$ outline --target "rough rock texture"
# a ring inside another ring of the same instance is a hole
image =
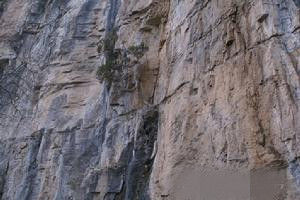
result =
[[[173,190],[176,176],[187,168],[202,169],[254,169],[266,167],[284,167],[293,187],[289,190],[288,199],[295,200],[300,198],[300,82],[299,77],[300,63],[300,0],[77,0],[0,0],[0,178],[0,198],[7,200],[39,199],[72,200],[94,199],[117,200],[177,199]],[[97,70],[111,59],[109,52],[118,53],[118,58],[123,65],[111,71],[112,81],[99,81],[96,74]],[[125,55],[128,49],[135,49],[143,43],[148,49],[136,59],[131,55]],[[111,50],[105,49],[109,40]]]

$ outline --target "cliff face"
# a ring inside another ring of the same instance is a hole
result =
[[[198,169],[223,169],[246,170],[270,167],[283,167],[293,187],[288,190],[289,199],[299,199],[300,177],[300,82],[299,78],[300,46],[300,0],[251,0],[247,1],[231,0],[1,0],[0,5],[0,136],[0,196],[6,200],[39,199],[73,200],[94,199],[116,200],[153,199],[176,199],[174,188],[176,177],[189,168]]]

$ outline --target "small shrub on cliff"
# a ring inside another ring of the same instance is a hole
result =
[[[110,33],[108,33],[105,39],[98,43],[102,46],[98,46],[98,50],[103,52],[105,56],[106,60],[105,64],[104,64],[100,66],[99,67],[97,71],[97,77],[102,81],[106,81],[110,84],[115,78],[115,72],[119,70],[124,69],[124,67],[129,67],[130,60],[128,56],[130,54],[134,56],[136,60],[138,60],[143,57],[143,56],[147,50],[148,52],[148,48],[143,42],[139,45],[135,46],[131,46],[127,49],[115,49],[115,44],[118,38],[115,30],[114,30]]]
[[[101,46],[98,46],[98,50],[99,52],[102,48],[103,49],[105,56],[106,60],[105,64],[104,64],[100,66],[99,67],[97,71],[97,77],[102,81],[106,80],[107,81],[110,83],[112,82],[114,73],[114,69],[116,68],[117,60],[119,56],[118,56],[116,51],[115,50],[115,44],[117,40],[117,34],[115,29],[112,30],[112,31],[107,34],[104,40],[100,42]]]
[[[99,67],[97,71],[97,77],[102,81],[106,80],[107,81],[110,83],[113,81],[114,70],[113,72],[114,63],[111,61],[109,61]]]
[[[103,48],[105,53],[114,53],[115,45],[115,44],[118,39],[118,37],[115,29],[113,30],[109,33],[108,33],[103,42]]]
[[[144,56],[145,52],[149,50],[149,48],[142,42],[141,44],[136,46],[132,46],[128,47],[128,51],[138,59],[139,59]]]

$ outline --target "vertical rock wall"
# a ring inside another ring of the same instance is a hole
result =
[[[174,190],[177,176],[190,169],[249,170],[263,168],[283,168],[291,182],[287,198],[295,200],[299,198],[300,167],[299,152],[300,117],[299,113],[300,95],[299,77],[300,45],[299,1],[293,0],[82,0],[1,0],[0,5],[0,182],[0,197],[7,200],[38,199],[73,200],[92,199],[119,200],[177,199]]]

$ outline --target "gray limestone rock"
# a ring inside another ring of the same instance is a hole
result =
[[[182,200],[177,194],[181,178],[188,172],[203,170],[227,170],[252,172],[261,169],[282,169],[286,175],[287,183],[285,199],[296,200],[300,198],[300,169],[299,165],[300,149],[300,114],[299,110],[300,102],[299,68],[300,56],[300,35],[299,0],[251,0],[247,1],[229,0],[33,0],[0,0],[0,199],[11,200],[152,200]],[[113,81],[99,81],[97,74],[98,69],[109,71]],[[142,44],[148,50],[136,57],[128,53],[129,49],[134,50]],[[217,191],[217,185],[210,187]]]

